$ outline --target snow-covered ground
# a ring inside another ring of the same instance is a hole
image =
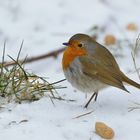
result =
[[[129,23],[134,21],[140,29],[140,20],[139,16],[140,10],[140,0],[118,0],[114,1],[110,0],[36,0],[0,0],[0,47],[1,51],[0,54],[2,54],[3,43],[6,39],[6,54],[10,54],[11,56],[16,57],[22,40],[24,40],[24,44],[21,56],[23,59],[26,55],[33,56],[49,52],[62,47],[62,43],[66,41],[74,34],[79,32],[88,33],[89,29],[95,25],[101,26],[105,26],[107,29],[99,34],[99,41],[103,44],[103,36],[108,33],[114,34],[119,39],[129,38],[134,43],[139,31],[133,32],[127,31],[125,27]],[[101,91],[96,103],[92,102],[88,108],[89,109],[84,109],[83,107],[87,100],[84,94],[78,91],[75,91],[67,81],[62,83],[69,88],[57,91],[63,98],[76,100],[75,102],[54,100],[55,106],[49,99],[45,97],[38,101],[30,103],[16,104],[11,103],[0,109],[0,139],[11,140],[39,140],[37,139],[47,140],[101,140],[101,138],[95,134],[95,121],[103,121],[113,128],[115,132],[114,140],[119,140],[121,139],[130,140],[140,139],[140,109],[128,112],[128,107],[135,106],[134,102],[140,103],[140,92],[138,89],[128,86],[126,87],[131,91],[132,95],[112,87],[108,88]],[[56,81],[64,78],[64,77],[61,67],[61,62],[62,54],[56,59],[51,58],[26,65],[26,68],[41,76],[50,77],[49,81]],[[122,52],[125,56],[125,58],[117,58],[118,62],[122,70],[126,73],[131,69],[134,69],[133,62],[131,56],[131,50],[126,48]],[[129,73],[128,76],[138,82],[140,82],[136,73]],[[93,111],[92,113],[79,118],[74,118],[82,114],[90,112]],[[139,62],[140,56],[137,59],[137,65],[140,66]]]

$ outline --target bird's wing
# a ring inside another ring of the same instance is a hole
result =
[[[98,80],[105,84],[120,88],[120,89],[124,90],[128,92],[124,86],[122,82],[121,75],[122,74],[118,66],[118,65],[115,60],[111,53],[105,48],[104,47],[94,51],[97,51],[91,56],[85,56],[79,57],[80,63],[81,61],[81,66],[84,73],[85,74],[88,76]]]
[[[100,44],[96,42],[94,44],[94,49],[95,47],[94,52],[95,53],[92,53],[91,57],[95,58],[97,62],[99,60],[100,60],[102,64],[109,67],[110,68],[114,68],[114,70],[120,71],[119,67],[114,57],[107,48],[106,48]]]

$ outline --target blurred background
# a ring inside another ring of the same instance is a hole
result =
[[[6,42],[5,61],[9,62],[12,60],[6,55],[9,55],[16,60],[21,45],[23,40],[23,47],[20,55],[20,59],[30,58],[44,55],[53,51],[57,51],[65,47],[61,44],[68,41],[71,36],[77,33],[84,33],[92,36],[97,41],[107,47],[114,55],[122,71],[130,78],[139,83],[140,83],[140,77],[136,71],[137,68],[140,69],[140,40],[139,36],[140,30],[140,0],[0,0],[0,60],[2,61],[4,42]],[[126,85],[126,88],[133,94],[128,94],[116,88],[107,88],[101,91],[98,102],[92,102],[86,110],[84,106],[88,99],[86,95],[76,90],[66,81],[61,84],[65,89],[57,90],[58,95],[63,98],[57,98],[53,101],[46,97],[50,97],[50,93],[42,95],[42,84],[41,85],[33,79],[34,77],[27,78],[23,70],[20,77],[20,71],[15,72],[15,68],[10,74],[5,68],[6,74],[3,74],[3,68],[1,68],[0,86],[2,93],[0,97],[0,138],[7,140],[59,140],[97,140],[102,139],[96,135],[94,127],[97,121],[101,121],[106,123],[115,130],[115,140],[125,139],[126,140],[135,140],[140,138],[140,124],[139,126],[140,118],[140,93],[138,89]],[[46,78],[49,83],[58,81],[64,78],[61,64],[62,56],[62,52],[54,56],[25,64],[25,69],[31,74],[32,73],[40,77],[41,76]],[[39,101],[33,102],[24,102],[21,104],[13,103],[14,97],[19,100],[18,95],[31,101],[36,100],[32,90],[42,97]],[[1,98],[5,99],[5,94],[8,99],[2,102]],[[50,92],[50,83],[46,89]],[[1,107],[1,103],[9,103]],[[17,81],[22,81],[17,84]],[[20,91],[18,87],[21,87]],[[30,98],[31,96],[35,98]]]
[[[131,56],[132,46],[134,47],[137,38],[139,33],[140,23],[139,13],[140,13],[140,0],[119,0],[115,1],[109,0],[47,0],[0,0],[0,43],[1,55],[2,52],[4,41],[6,41],[6,54],[10,54],[12,57],[16,57],[22,41],[23,39],[24,41],[22,52],[20,58],[31,57],[41,55],[58,49],[62,47],[62,43],[68,40],[73,34],[78,33],[86,33],[94,37],[98,41],[102,44],[106,45],[114,54],[117,58],[123,70],[130,71],[133,65],[127,65],[133,63]],[[61,59],[62,55],[58,55],[57,59],[52,58],[27,64],[27,68],[30,69],[36,73],[47,77],[52,77],[52,81],[58,77],[59,80],[62,75],[58,76],[62,73],[61,66]],[[6,60],[10,60],[7,56]],[[121,62],[119,60],[121,56]]]

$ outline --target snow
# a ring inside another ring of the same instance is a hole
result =
[[[23,59],[26,55],[31,56],[39,55],[62,47],[62,43],[66,41],[74,34],[79,32],[88,33],[89,29],[95,25],[107,27],[104,33],[100,33],[99,41],[103,44],[103,37],[105,34],[112,33],[120,39],[120,40],[125,38],[124,34],[134,43],[137,36],[138,36],[139,30],[135,32],[128,32],[125,28],[130,21],[136,23],[139,28],[140,23],[139,12],[140,0],[119,0],[115,1],[109,0],[61,0],[3,0],[5,1],[0,0],[0,38],[1,50],[2,50],[4,41],[7,40],[6,49],[6,54],[10,54],[11,56],[16,57],[22,40],[24,40],[24,44],[21,56]],[[125,140],[140,139],[139,129],[140,131],[140,109],[129,112],[129,107],[135,106],[134,102],[139,103],[140,99],[139,90],[130,86],[126,86],[131,93],[130,94],[112,87],[101,90],[98,99],[96,103],[92,102],[86,110],[84,106],[89,97],[86,99],[84,94],[74,89],[66,80],[63,84],[69,88],[57,91],[63,98],[76,100],[75,102],[54,100],[54,106],[49,98],[45,97],[36,102],[19,104],[10,103],[10,104],[4,106],[0,110],[0,138],[8,140],[37,140],[39,139],[46,140],[101,140],[101,138],[96,134],[94,129],[96,121],[103,121],[115,130],[115,135],[114,140],[127,139]],[[61,63],[62,53],[57,59],[49,58],[35,63],[27,64],[26,68],[41,76],[50,77],[49,81],[52,82],[65,78],[64,77],[61,67]],[[122,70],[131,78],[140,83],[140,81],[136,73],[127,73],[134,68],[131,56],[131,49],[123,49],[122,53],[126,58],[116,58]],[[92,113],[79,118],[75,118],[82,114],[90,112],[93,111]],[[116,26],[112,19],[117,21],[118,26]],[[139,62],[139,56],[137,59],[137,65],[140,66]],[[121,32],[119,31],[119,27],[121,27]]]

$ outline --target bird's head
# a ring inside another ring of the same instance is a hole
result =
[[[64,69],[68,68],[71,63],[75,58],[79,56],[83,56],[87,55],[89,51],[88,46],[90,46],[90,42],[92,42],[93,41],[91,37],[87,35],[83,34],[75,34],[75,35],[71,37],[69,41],[67,43],[63,43],[63,45],[67,46],[67,47],[64,52],[63,59],[62,64],[63,62],[63,69]]]

